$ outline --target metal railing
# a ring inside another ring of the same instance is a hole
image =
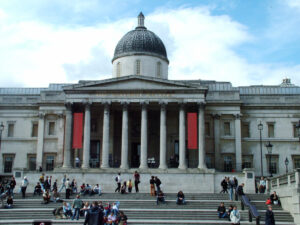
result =
[[[255,206],[250,203],[250,199],[245,195],[243,195],[241,199],[241,206],[243,211],[244,209],[245,204],[249,209],[248,211],[249,217],[249,222],[252,222],[252,218],[254,217],[256,221],[256,225],[260,225],[260,216]]]

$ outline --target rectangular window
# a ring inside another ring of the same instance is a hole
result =
[[[272,155],[271,159],[271,163],[270,160],[270,155],[267,155],[267,162],[268,166],[267,164],[268,171],[269,173],[276,174],[278,173],[278,155]]]
[[[230,126],[230,122],[224,122],[224,135],[226,136],[230,136],[231,135]]]
[[[38,123],[33,123],[32,126],[32,130],[31,137],[37,137],[38,135]]]
[[[29,155],[28,158],[28,170],[31,171],[35,171],[36,169],[36,156],[34,155]]]
[[[273,138],[274,136],[274,123],[269,123],[267,124],[268,126],[268,136],[269,138]]]
[[[242,169],[247,168],[253,168],[253,156],[251,155],[244,155],[242,158]]]
[[[8,126],[8,137],[14,137],[14,125],[16,124],[12,123],[9,123]]]
[[[234,168],[233,163],[233,157],[230,155],[226,155],[228,156],[224,156],[224,171],[227,172],[233,172]]]
[[[55,135],[55,122],[49,122],[48,127],[48,135]]]
[[[51,155],[47,155],[49,156],[46,156],[46,171],[50,171],[54,170],[54,160],[55,156]]]
[[[299,168],[300,168],[300,156],[293,156],[293,163],[294,169]]]
[[[205,159],[206,164],[207,168],[214,168],[214,159],[213,155],[210,155],[206,154]]]
[[[294,138],[298,138],[299,136],[298,131],[297,127],[296,129],[297,124],[293,124],[293,136]]]
[[[4,173],[10,173],[12,172],[14,157],[13,155],[3,155],[4,163]]]
[[[209,122],[205,122],[205,135],[209,137],[211,136],[210,131],[210,123]]]
[[[245,138],[251,137],[250,136],[250,134],[249,123],[245,123],[247,122],[243,123],[242,124],[242,137]]]

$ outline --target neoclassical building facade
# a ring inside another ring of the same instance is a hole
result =
[[[279,174],[300,166],[300,145],[296,126],[300,118],[300,87],[291,84],[290,79],[284,79],[282,83],[276,86],[259,85],[255,86],[235,87],[229,82],[220,82],[208,80],[168,80],[168,59],[165,47],[160,38],[144,26],[144,17],[141,13],[138,17],[138,25],[135,30],[128,32],[117,44],[112,62],[113,69],[112,78],[103,80],[82,80],[75,84],[50,84],[48,88],[0,88],[0,121],[4,128],[1,133],[0,166],[1,177],[12,175],[14,170],[32,171],[71,170],[76,166],[75,160],[80,161],[79,166],[84,173],[91,168],[98,168],[100,173],[115,167],[125,171],[131,168],[136,168],[143,172],[153,168],[166,172],[175,169],[187,173],[191,167],[202,172],[212,169],[229,172],[240,171],[244,168],[254,168],[256,175]],[[197,113],[197,148],[189,149],[187,144],[188,132],[187,113]],[[81,113],[83,117],[82,148],[73,148],[74,136],[74,113]],[[273,145],[271,155],[265,146],[269,141]],[[286,158],[289,163],[285,166]]]

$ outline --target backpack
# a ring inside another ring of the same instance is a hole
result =
[[[115,181],[118,182],[118,177],[115,177]]]

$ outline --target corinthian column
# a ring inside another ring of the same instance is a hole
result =
[[[37,150],[36,163],[36,167],[37,171],[41,166],[42,168],[43,161],[44,137],[44,127],[45,115],[44,113],[40,113],[39,116],[38,129],[38,133]]]
[[[147,111],[147,102],[143,102],[142,104],[141,121],[141,152],[140,163],[140,167],[141,169],[145,169],[148,168],[147,161],[147,150],[148,145],[147,138],[148,140],[147,130],[148,130],[147,126],[148,122]]]
[[[83,160],[82,167],[83,169],[87,169],[89,168],[90,154],[90,138],[91,120],[91,113],[90,111],[91,103],[86,103],[85,106],[85,113],[84,130],[84,138],[83,155]]]
[[[213,114],[214,124],[214,137],[215,155],[215,168],[219,170],[221,169],[222,162],[221,164],[220,147],[220,116],[219,114],[215,114],[214,116]]]
[[[186,156],[185,158],[186,152],[186,129],[185,122],[186,124],[185,117],[185,105],[183,104],[180,105],[179,118],[179,167],[177,168],[181,169],[185,169],[187,168],[186,163]]]
[[[128,167],[128,103],[123,103],[122,123],[122,131],[121,156],[121,169],[128,169],[129,165]]]
[[[201,169],[206,169],[205,158],[205,117],[204,112],[205,104],[203,103],[199,103],[198,108],[198,147],[199,154],[198,159],[198,168]]]
[[[240,114],[236,114],[235,117],[235,142],[236,160],[236,169],[237,171],[241,171],[242,169],[242,155],[241,138],[241,125]]]
[[[72,136],[71,138],[72,132],[72,109],[71,104],[66,104],[66,113],[65,111],[66,117],[65,133],[64,148],[64,153],[63,168],[70,168],[71,166],[71,146]]]
[[[166,159],[166,143],[167,135],[166,118],[166,103],[159,103],[161,104],[160,117],[160,163],[159,168],[161,169],[165,169],[167,168]]]
[[[101,168],[108,168],[109,166],[109,142],[110,124],[110,112],[109,105],[107,102],[105,105],[104,103],[103,121],[103,129],[102,148],[102,161]]]

